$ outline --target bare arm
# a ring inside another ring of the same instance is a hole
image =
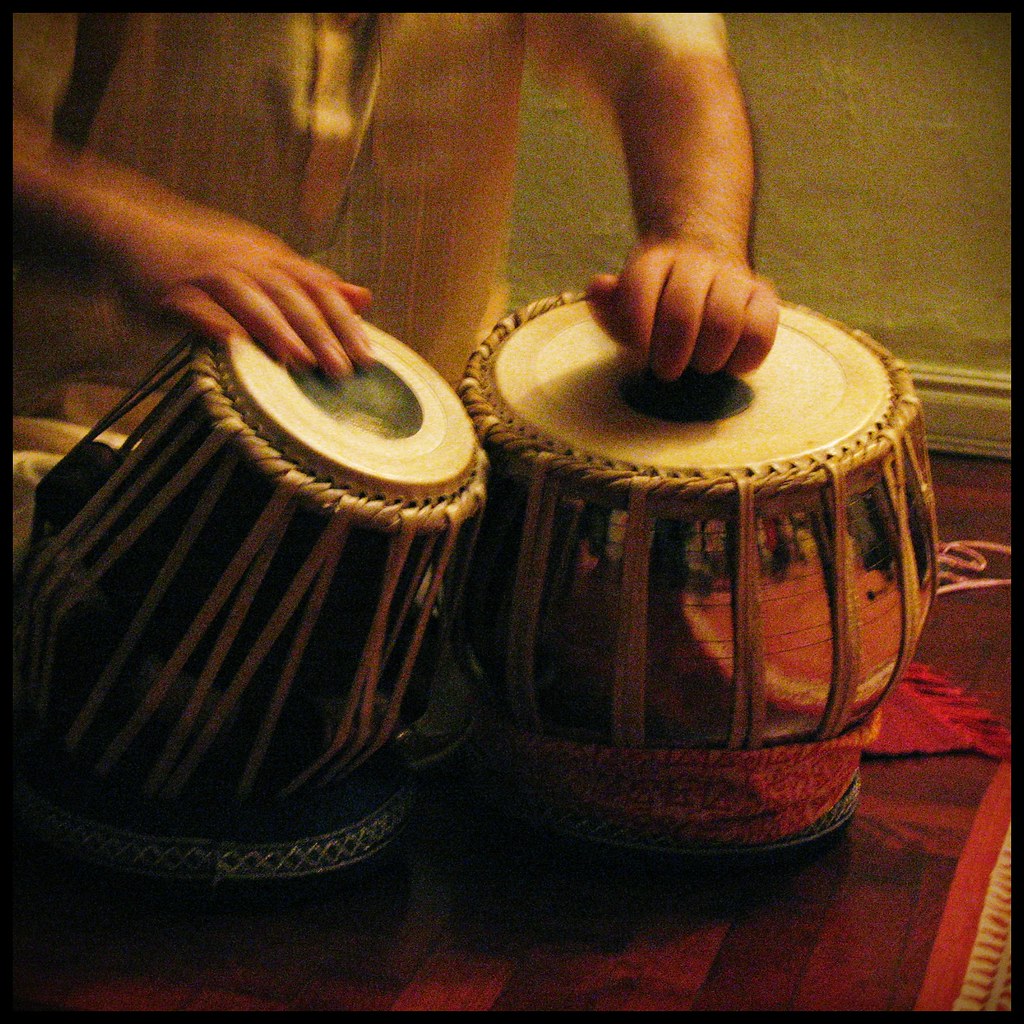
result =
[[[74,152],[53,141],[47,131],[15,108],[13,128],[13,184],[15,213],[59,244],[71,244],[84,249],[143,306],[158,315],[174,317],[220,342],[235,334],[247,335],[286,364],[309,367],[318,363],[329,373],[344,374],[373,360],[370,345],[358,317],[372,299],[367,290],[343,281],[324,267],[303,258],[271,234],[238,219],[183,200],[153,180],[86,151]]]
[[[639,239],[619,275],[600,275],[591,282],[590,299],[597,315],[619,339],[647,358],[657,376],[673,380],[689,365],[702,372],[750,372],[762,362],[772,345],[778,319],[778,299],[771,285],[753,272],[748,259],[748,237],[753,201],[754,165],[749,126],[741,92],[728,58],[723,29],[713,15],[665,16],[682,19],[665,31],[636,14],[630,22],[612,24],[611,37],[584,55],[583,65],[592,68],[584,85],[605,100],[622,141]],[[576,34],[600,39],[609,26],[600,19],[629,16],[564,15],[595,22]]]

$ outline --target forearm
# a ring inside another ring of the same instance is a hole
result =
[[[43,127],[16,112],[13,121],[13,144],[12,177],[16,251],[29,243],[33,252],[44,255],[57,249],[87,252],[93,259],[110,246],[103,244],[105,212],[113,206],[113,196],[86,166],[86,161],[54,141]]]
[[[688,366],[706,374],[726,369],[734,373],[749,373],[764,360],[773,342],[778,316],[778,299],[771,285],[752,272],[749,249],[754,189],[754,165],[750,127],[740,86],[731,67],[723,22],[708,15],[677,15],[671,23],[636,14],[631,46],[621,46],[622,60],[595,66],[593,81],[602,89],[619,131],[639,237],[618,275],[597,274],[588,290],[593,307],[610,332],[647,360],[656,375],[671,381]]]
[[[698,244],[725,257],[747,262],[754,183],[754,165],[749,122],[737,79],[725,55],[665,55],[660,66],[646,67],[625,79],[614,101],[630,184],[638,233],[644,242],[684,241]]]
[[[33,246],[36,251],[80,252],[92,271],[106,271],[142,307],[159,316],[174,316],[221,342],[247,335],[285,363],[308,368],[318,364],[330,373],[343,374],[372,361],[370,346],[358,316],[372,298],[366,290],[341,280],[325,268],[299,256],[276,236],[247,222],[180,197],[156,181],[88,152],[74,153],[60,147],[30,121],[16,118],[14,144],[14,211],[30,234],[41,230],[46,240]]]
[[[15,112],[13,128],[13,206],[16,219],[41,236],[44,245],[63,244],[85,253],[99,266],[105,265],[120,275],[130,272],[126,265],[129,254],[162,225],[170,222],[194,220],[202,216],[215,219],[215,212],[199,210],[151,178],[106,160],[92,151],[75,151],[52,139],[47,131],[30,119]]]

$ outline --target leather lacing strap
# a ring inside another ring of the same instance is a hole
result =
[[[521,728],[540,729],[540,718],[536,703],[535,671],[537,628],[558,493],[557,482],[550,482],[547,475],[553,459],[541,452],[532,465],[523,524],[521,534],[522,539],[512,589],[506,672],[506,688],[512,715]]]
[[[145,699],[108,747],[95,770],[102,776],[110,771],[166,698],[174,682],[180,678],[192,654],[209,631],[222,608],[235,595],[217,643],[220,654],[204,667],[203,675],[197,681],[183,719],[181,732],[187,732],[197,710],[206,699],[221,659],[225,656],[258,590],[294,510],[287,494],[280,492],[274,494],[222,576],[147,692]]]
[[[131,474],[137,471],[141,458],[156,446],[164,442],[164,434],[180,412],[197,396],[181,382],[148,418],[151,422],[152,431],[149,437],[130,450],[128,456],[71,521],[53,538],[40,547],[26,566],[19,588],[18,626],[15,630],[15,648],[20,658],[38,659],[41,649],[39,630],[43,628],[44,608],[61,582],[61,574],[53,572],[54,566],[74,544],[84,544],[86,553],[102,535],[94,526],[119,489],[126,486]],[[25,680],[38,678],[38,664],[35,660],[25,675]],[[30,628],[33,622],[37,628],[34,634]],[[40,710],[46,710],[44,700]]]
[[[920,414],[920,398],[914,395],[905,400],[910,408],[917,410],[917,415],[908,422],[904,449],[906,461],[913,473],[920,494],[927,532],[927,548],[933,560],[937,560],[940,544],[935,497],[931,475],[930,465],[927,459],[920,459],[917,450],[917,443],[924,449],[926,442],[923,418]],[[938,592],[939,565],[933,565],[924,598],[924,605],[921,609],[922,624]]]
[[[763,636],[760,595],[760,561],[758,556],[755,490],[753,478],[741,472],[732,473],[735,482],[737,499],[737,532],[732,599],[734,649],[734,668],[733,673],[734,703],[727,744],[728,749],[761,747],[765,717],[765,681]]]
[[[890,502],[895,514],[899,538],[907,538],[906,542],[895,544],[902,603],[901,635],[896,667],[889,684],[894,685],[902,679],[916,646],[922,621],[920,591],[916,561],[913,546],[908,540],[912,536],[908,498],[904,444],[897,432],[890,428],[884,431],[892,445],[892,456],[883,463],[883,475]]]
[[[322,575],[324,568],[336,564],[348,534],[347,527],[332,522],[323,532],[304,563],[296,572],[289,587],[274,612],[253,643],[232,680],[217,700],[186,754],[175,764],[190,731],[187,725],[197,720],[226,654],[231,649],[279,541],[276,529],[250,571],[216,645],[216,653],[206,664],[178,730],[170,737],[150,783],[153,792],[167,779],[164,796],[178,796],[236,706],[288,623],[295,615],[303,598],[313,589],[313,597],[307,605],[306,614],[298,629],[245,770],[239,795],[246,796],[265,752],[325,594],[322,584],[330,581]],[[281,536],[295,511],[292,505],[282,518]],[[238,622],[233,621],[236,610]]]
[[[436,536],[426,543],[423,562],[414,579],[428,581],[426,592],[422,595],[413,638],[408,644],[405,658],[390,695],[382,711],[378,712],[375,730],[370,741],[352,749],[350,756],[339,759],[323,774],[324,783],[334,780],[343,770],[351,770],[363,763],[383,747],[393,735],[426,629],[457,545],[458,527],[453,521],[451,530],[444,536],[440,551],[428,572],[425,562],[428,554],[432,556],[437,542]],[[394,627],[385,662],[385,664],[410,607],[410,601],[406,601],[397,623]],[[413,585],[409,589],[409,598],[416,596],[417,588]]]
[[[413,542],[419,532],[417,526],[418,510],[409,510],[403,514],[403,529],[392,539],[377,612],[364,645],[362,659],[353,681],[352,696],[341,727],[337,731],[327,758],[318,759],[317,770],[327,766],[321,781],[328,782],[367,754],[379,734],[380,723],[393,714],[391,703],[396,697],[400,703],[412,666],[408,658],[404,670],[400,672],[390,699],[380,692],[380,685],[394,641],[411,604],[407,601],[396,617],[391,614],[398,593],[397,585],[411,554]],[[389,638],[388,624],[396,619]],[[309,778],[308,772],[298,778]]]
[[[375,613],[363,645],[363,649],[339,723],[326,750],[285,788],[283,795],[289,795],[329,765],[337,768],[367,743],[374,724],[378,718],[376,710],[377,691],[384,666],[384,652],[387,648],[388,626],[397,589],[417,531],[415,513],[407,509],[402,515],[401,528],[391,540],[383,573],[382,588]]]
[[[69,579],[64,573],[53,573],[49,578],[39,579],[44,567],[53,565],[56,559],[75,559],[80,565],[89,553],[111,534],[112,527],[139,497],[172,457],[195,433],[195,424],[189,424],[165,439],[164,434],[170,423],[169,417],[158,425],[164,428],[160,438],[166,443],[147,467],[140,460],[145,451],[133,451],[111,478],[48,548],[39,566],[33,566],[26,588],[32,588],[38,581],[40,590],[31,596],[34,630],[30,649],[32,664],[29,676],[34,682],[36,708],[41,717],[47,714],[50,682],[60,624],[91,586],[140,538],[176,495],[186,487],[224,444],[226,436],[211,436],[155,497],[125,527],[90,568]],[[186,391],[179,400],[185,406],[195,397]],[[108,507],[102,499],[111,499]]]
[[[852,579],[852,543],[848,525],[849,502],[846,477],[842,467],[827,460],[824,465],[830,479],[832,515],[831,616],[833,657],[831,686],[822,719],[816,734],[819,740],[831,739],[841,732],[854,695],[859,669],[859,623],[854,583]]]
[[[177,576],[185,560],[223,493],[237,464],[237,460],[228,458],[222,461],[211,478],[207,489],[189,517],[177,541],[154,579],[153,585],[145,597],[85,704],[74,727],[67,740],[69,747],[76,746],[136,648],[164,596]]]
[[[645,744],[645,704],[646,700],[648,584],[652,525],[647,510],[647,497],[659,481],[651,477],[635,477],[630,486],[622,559],[619,617],[617,629],[611,731],[613,742],[620,746],[639,747]]]

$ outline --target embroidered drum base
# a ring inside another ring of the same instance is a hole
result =
[[[311,882],[342,870],[350,871],[379,857],[400,839],[415,801],[416,787],[413,775],[397,763],[368,765],[333,787],[278,803],[243,805],[229,798],[202,806],[148,806],[108,787],[80,781],[88,777],[55,771],[52,757],[37,763],[39,772],[27,771],[34,759],[23,755],[14,788],[15,813],[25,833],[72,858],[125,875],[161,880],[197,894],[228,889],[236,891],[276,883]]]
[[[474,786],[488,802],[524,821],[565,836],[610,846],[695,859],[725,859],[754,853],[773,855],[815,844],[843,827],[853,815],[859,794],[859,766],[862,747],[878,733],[877,716],[860,729],[839,739],[816,744],[796,744],[751,751],[621,748],[579,743],[522,732],[492,716],[481,713],[470,739],[468,754]]]

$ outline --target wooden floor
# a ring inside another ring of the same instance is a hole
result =
[[[942,917],[970,836],[985,824],[976,814],[999,771],[997,762],[974,753],[866,761],[860,808],[841,841],[809,861],[773,869],[733,872],[666,871],[636,860],[616,865],[559,848],[465,802],[452,779],[432,778],[400,856],[371,875],[313,902],[275,908],[217,909],[128,897],[122,887],[99,882],[28,842],[15,845],[13,951],[15,1008],[109,1009],[571,1010],[664,1009],[912,1010],[953,915]],[[940,596],[916,659],[932,665],[966,686],[1009,723],[1010,591],[999,588]],[[934,456],[942,538],[1010,542],[1010,463]]]

